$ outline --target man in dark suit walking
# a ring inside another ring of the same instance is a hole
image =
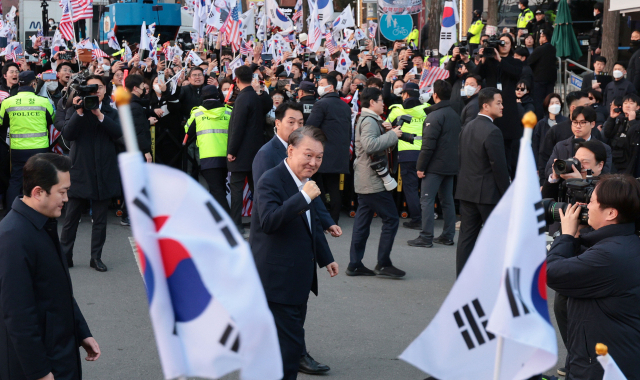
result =
[[[501,93],[495,88],[489,87],[481,90],[478,97],[480,111],[477,117],[466,125],[460,134],[459,151],[460,171],[458,175],[456,198],[460,200],[460,208],[461,222],[456,259],[456,274],[460,274],[472,251],[481,228],[486,221],[493,209],[507,189],[510,183],[504,148],[503,136],[499,128],[493,123],[495,119],[501,117],[503,108]]]
[[[266,144],[262,147],[256,155],[252,167],[252,172],[254,183],[257,183],[265,172],[277,166],[284,161],[287,156],[288,140],[291,133],[295,130],[303,126],[303,105],[299,103],[288,102],[284,102],[277,107],[275,111],[275,119],[276,135]],[[329,232],[333,237],[337,237],[341,236],[342,232],[341,228],[335,224],[319,196],[311,201],[315,207],[323,229]],[[319,363],[311,357],[306,349],[306,345],[303,341],[303,350],[300,362],[299,371],[308,374],[320,374],[330,370],[329,366]],[[252,216],[252,220],[259,224],[259,221],[254,219],[255,212]],[[326,243],[326,239],[320,239],[321,244]],[[323,247],[328,250],[328,246]]]
[[[332,277],[338,274],[338,267],[327,245],[313,200],[321,194],[315,182],[309,180],[321,165],[324,152],[324,134],[318,128],[302,127],[290,133],[287,151],[288,157],[277,166],[265,172],[257,183],[251,225],[250,243],[256,264],[277,329],[283,362],[284,380],[296,379],[301,357],[304,349],[304,329],[309,291],[318,294],[316,266],[326,267]]]
[[[237,85],[240,90],[235,102],[229,122],[227,150],[228,169],[231,173],[230,182],[231,206],[231,216],[240,233],[245,233],[242,223],[243,192],[246,178],[253,194],[254,184],[251,172],[255,155],[264,144],[265,117],[274,104],[268,94],[262,93],[259,84],[253,80],[253,73],[249,67],[243,65],[235,70]]]
[[[74,297],[66,259],[63,255],[58,236],[56,218],[60,217],[62,208],[68,199],[67,192],[71,184],[69,171],[72,165],[69,158],[51,153],[42,153],[31,157],[25,164],[23,173],[23,198],[16,198],[10,211],[0,224],[0,380],[25,380],[29,379],[48,380],[78,380],[82,378],[79,346],[83,347],[88,355],[85,360],[94,361],[100,357],[100,348],[91,333]]]

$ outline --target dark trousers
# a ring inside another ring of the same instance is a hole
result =
[[[230,207],[226,197],[226,188],[227,168],[211,168],[209,169],[202,169],[201,172],[209,188],[209,191],[214,198],[225,210],[229,214],[231,214]]]
[[[248,179],[249,188],[253,195],[254,187],[253,178],[251,172],[232,172],[230,178],[230,191],[231,199],[230,216],[238,228],[238,229],[242,230],[243,192],[245,184],[245,178]]]
[[[554,312],[556,319],[557,325],[561,335],[564,344],[568,351],[567,333],[568,319],[568,297],[565,296],[556,292],[554,302]],[[568,369],[570,360],[569,353],[567,351],[567,355],[565,363],[565,368]]]
[[[460,200],[460,209],[461,223],[456,256],[456,275],[458,276],[461,272],[473,249],[482,226],[487,220],[495,205],[485,204],[481,204]]]
[[[412,222],[420,223],[422,219],[422,212],[420,203],[419,186],[419,180],[417,176],[416,166],[416,162],[401,162],[400,167],[402,182],[402,191],[404,195],[409,213]]]
[[[156,128],[156,145],[155,154],[156,152],[155,161],[157,163],[167,165],[182,171],[182,156],[181,158],[182,145],[181,136],[177,135],[176,132],[168,129],[162,129]],[[182,130],[182,137],[184,136],[184,132]]]
[[[297,376],[300,360],[305,351],[304,340],[304,323],[306,318],[307,304],[297,305],[288,305],[271,302],[267,302],[273,315],[277,331],[282,358],[284,376],[282,380],[295,380]]]
[[[363,266],[362,261],[365,251],[366,243],[370,233],[370,226],[375,212],[382,220],[382,230],[379,241],[378,254],[378,264],[381,266],[392,266],[390,255],[395,237],[398,229],[399,219],[398,212],[391,192],[385,191],[383,192],[368,194],[358,194],[358,206],[354,222],[350,252],[350,262],[348,268],[353,269]]]
[[[330,200],[328,210],[333,220],[337,225],[339,218],[342,204],[341,204],[340,179],[340,173],[317,173],[312,179],[316,181],[321,191],[322,200],[326,202],[326,194],[329,194]]]
[[[36,154],[49,152],[49,149],[43,148],[45,149],[12,150],[10,151],[11,169],[11,173],[7,193],[6,206],[10,209],[15,198],[22,194],[23,176],[23,168],[28,159]]]
[[[430,173],[425,173],[426,177],[422,179],[421,196],[420,200],[422,207],[423,216],[422,221],[422,229],[420,236],[431,243],[434,237],[434,206],[436,195],[438,195],[444,218],[444,225],[442,235],[445,239],[453,240],[455,233],[455,228],[456,218],[453,194],[454,175],[446,176]]]
[[[545,97],[549,94],[554,92],[555,82],[550,83],[534,81],[533,90],[533,94],[532,94],[534,102],[535,111],[538,121],[542,119],[546,113],[543,104]]]
[[[73,257],[73,250],[78,226],[82,212],[88,200],[76,198],[70,198],[65,207],[66,209],[60,240],[63,255],[69,258]],[[91,206],[93,223],[92,224],[91,247],[91,259],[101,259],[102,249],[106,239],[107,219],[108,207],[110,200],[91,200]]]

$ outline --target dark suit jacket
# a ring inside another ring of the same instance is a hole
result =
[[[557,80],[556,57],[556,48],[550,43],[545,43],[544,45],[538,46],[528,58],[526,62],[532,69],[535,82],[553,83]]]
[[[479,112],[478,94],[475,94],[470,98],[466,100],[466,104],[462,111],[460,116],[461,126],[463,129],[465,125],[476,118]]]
[[[305,124],[320,128],[326,134],[326,140],[324,151],[323,162],[318,172],[321,173],[350,173],[350,157],[349,148],[351,140],[351,108],[339,97],[338,93],[334,92],[323,95],[315,104]]]
[[[77,380],[81,378],[80,342],[91,335],[86,322],[74,298],[66,260],[62,255],[57,233],[57,223],[55,219],[50,219],[26,205],[19,197],[13,203],[12,209],[0,223],[0,380],[38,379],[52,372],[55,379]]]
[[[334,261],[332,254],[325,246],[319,243],[320,238],[324,239],[323,231],[313,202],[309,205],[283,162],[265,172],[257,183],[252,216],[250,243],[255,261],[268,301],[278,303],[292,305],[300,305],[307,302],[310,290],[318,295],[316,264],[323,267]],[[306,210],[310,210],[311,229],[306,216]]]
[[[266,115],[272,107],[273,103],[270,97],[265,93],[258,95],[250,85],[240,91],[234,104],[229,123],[227,153],[236,157],[235,161],[226,163],[230,172],[250,172],[255,155],[265,142],[264,131],[265,133],[265,121]]]
[[[548,178],[552,173],[552,166],[555,159],[566,159],[570,158],[574,156],[573,152],[572,141],[574,139],[574,135],[556,144],[550,157],[548,161],[545,168],[545,178]],[[605,173],[610,173],[612,168],[612,159],[611,148],[606,144],[602,143],[605,147],[607,156],[602,172]]]
[[[256,155],[252,167],[252,173],[254,184],[257,184],[263,174],[270,169],[275,167],[283,161],[287,156],[287,152],[284,146],[277,136],[274,136],[271,140],[260,149]],[[322,225],[323,231],[334,225],[335,223],[326,208],[320,197],[316,197],[312,202],[315,206]]]
[[[506,191],[510,183],[504,147],[504,141],[501,131],[492,123],[490,119],[482,115],[478,115],[475,119],[467,124],[460,134],[459,155],[460,169],[456,194],[456,199],[482,204],[497,204],[502,196]]]

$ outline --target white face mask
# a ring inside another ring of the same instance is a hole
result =
[[[594,10],[593,14],[595,18],[597,16],[597,12]]]
[[[549,113],[555,115],[559,114],[561,109],[561,105],[559,104],[550,104],[548,108]]]
[[[330,87],[330,85],[326,85],[328,86],[320,86],[317,91],[320,97],[321,97],[326,93],[326,89]]]
[[[105,72],[108,72],[110,70],[111,66],[104,64],[103,63],[102,67]]]
[[[394,89],[394,94],[397,96],[401,96],[402,92],[402,87],[399,87]]]
[[[466,96],[470,97],[471,96],[475,94],[477,88],[469,85],[465,86],[464,88]]]
[[[223,91],[222,90],[223,98],[226,98],[229,91],[227,90]]]
[[[428,102],[431,98],[431,93],[427,93],[422,93],[419,98],[420,102],[423,103],[423,104]]]
[[[56,90],[58,86],[58,82],[56,81],[51,81],[46,83],[46,87],[48,91],[53,92]]]
[[[161,93],[161,89],[159,85],[158,84],[154,84],[153,87],[154,91],[157,93]]]
[[[341,91],[343,82],[342,81],[338,81],[337,84],[337,91]]]
[[[616,79],[622,78],[624,75],[624,73],[622,71],[618,70],[614,70],[613,73],[613,77]]]

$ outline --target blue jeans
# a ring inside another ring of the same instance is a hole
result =
[[[383,224],[379,242],[378,253],[378,264],[382,267],[391,266],[390,254],[396,234],[398,229],[399,221],[398,211],[392,196],[391,192],[385,191],[383,192],[368,194],[358,194],[358,206],[354,222],[350,252],[350,262],[348,268],[353,269],[363,266],[362,261],[364,254],[367,240],[370,233],[370,226],[375,212],[382,220]]]
[[[430,173],[425,173],[425,178],[422,179],[421,192],[422,220],[422,230],[419,235],[430,243],[434,237],[434,206],[436,195],[438,195],[443,212],[444,220],[444,228],[441,236],[446,239],[453,240],[455,233],[455,227],[456,219],[453,192],[454,175],[446,176]]]

